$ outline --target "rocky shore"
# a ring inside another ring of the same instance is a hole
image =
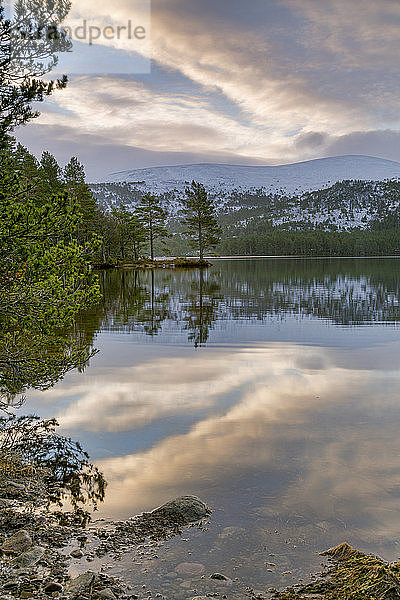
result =
[[[347,600],[400,600],[400,563],[388,563],[377,557],[365,554],[344,543],[323,553],[330,561],[324,571],[314,576],[311,583],[294,585],[281,591],[271,588],[266,591],[255,591],[237,578],[232,579],[218,571],[207,573],[205,566],[191,558],[176,564],[173,572],[164,572],[162,581],[156,578],[149,580],[147,564],[150,568],[167,541],[184,532],[187,536],[189,528],[206,529],[211,511],[203,501],[194,496],[186,496],[175,499],[149,512],[116,522],[101,520],[78,525],[74,513],[52,512],[43,500],[46,496],[38,478],[0,479],[0,600],[31,599],[82,600],[206,600],[213,597],[222,600]],[[136,573],[135,584],[130,583],[127,571]],[[119,560],[122,567],[115,576],[115,567]],[[124,573],[124,557],[128,557],[127,566]],[[114,570],[114,575],[107,574],[108,569]]]
[[[192,526],[203,527],[212,511],[198,497],[190,496],[178,498],[148,513],[144,513],[122,522],[82,527],[60,524],[59,514],[50,512],[41,505],[40,501],[33,499],[30,489],[28,495],[22,482],[2,482],[0,502],[0,600],[56,598],[60,600],[135,600],[140,596],[119,578],[109,576],[103,572],[107,565],[103,564],[99,571],[88,570],[74,577],[70,575],[71,561],[79,557],[89,564],[99,557],[117,559],[134,547],[147,541],[151,546],[181,533],[183,527]]]

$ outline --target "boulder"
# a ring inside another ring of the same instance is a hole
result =
[[[11,561],[11,565],[15,568],[19,568],[24,569],[29,568],[33,566],[39,562],[43,556],[45,552],[44,548],[40,546],[34,546],[31,550],[24,552],[15,558]]]
[[[177,519],[181,522],[186,524],[198,521],[208,516],[211,512],[205,503],[196,496],[183,496],[170,501],[155,509],[150,514],[153,516],[158,516],[170,518],[172,520]]]
[[[24,552],[29,549],[32,545],[32,541],[30,536],[28,532],[24,530],[20,530],[12,535],[4,542],[0,548],[4,554],[15,554]]]
[[[90,571],[86,571],[88,572],[83,573],[70,581],[67,586],[66,591],[72,595],[77,595],[86,590],[94,583],[95,573]]]

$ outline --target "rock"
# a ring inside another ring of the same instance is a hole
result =
[[[159,507],[153,510],[150,514],[155,516],[159,515],[169,517],[172,519],[177,517],[185,523],[190,523],[198,521],[210,514],[210,510],[205,503],[195,496],[183,496],[170,501]]]
[[[73,595],[79,594],[83,592],[93,584],[95,576],[94,572],[88,571],[83,573],[69,582],[67,586],[67,592]]]
[[[191,599],[192,600],[209,600],[209,597],[205,596],[196,596]]]
[[[181,575],[192,576],[200,575],[204,573],[205,569],[204,565],[200,563],[195,563],[183,562],[179,564],[175,569],[176,573]]]
[[[70,553],[70,557],[71,556],[75,558],[79,558],[83,557],[83,552],[77,548]]]
[[[25,484],[12,481],[7,481],[7,486],[18,490],[25,490]]]
[[[240,527],[231,526],[229,527],[225,527],[219,535],[220,538],[223,539],[234,537],[236,537],[240,535],[245,533],[246,531],[245,529]]]
[[[0,548],[4,554],[22,553],[29,549],[32,545],[32,541],[27,531],[21,530],[11,536],[4,542]]]
[[[23,569],[32,567],[42,558],[45,552],[44,548],[40,546],[34,546],[31,550],[24,552],[20,555],[11,561],[11,565],[15,568],[19,568]]]
[[[7,590],[19,587],[19,581],[17,580],[9,580],[3,585],[3,589],[6,590]]]
[[[55,581],[51,581],[44,586],[44,592],[47,594],[51,594],[55,592],[61,592],[63,591],[63,587],[60,583]]]
[[[14,504],[14,500],[6,498],[0,498],[0,509],[9,507],[10,506]]]
[[[229,578],[222,574],[215,572],[217,573],[213,573],[210,577],[212,579],[224,581],[227,581]]]
[[[112,588],[106,588],[102,590],[101,589],[98,593],[97,591],[97,596],[102,599],[107,600],[116,600],[116,597],[114,593],[111,589]]]

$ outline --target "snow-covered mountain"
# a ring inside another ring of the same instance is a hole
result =
[[[317,228],[329,231],[346,230],[357,228],[366,229],[378,222],[391,224],[400,222],[400,163],[366,156],[342,156],[273,167],[255,167],[207,164],[152,168],[121,172],[108,177],[105,182],[90,185],[101,206],[106,210],[123,204],[132,211],[146,191],[158,194],[169,215],[172,229],[178,221],[184,189],[193,179],[204,184],[210,196],[216,203],[220,222],[227,236],[235,237],[247,232],[261,232],[267,227],[295,230],[307,230]]]
[[[173,191],[183,192],[186,185],[194,179],[204,185],[210,192],[226,194],[235,191],[248,191],[262,188],[267,193],[284,193],[292,195],[324,188],[343,180],[361,180],[378,181],[400,177],[400,163],[392,161],[368,156],[347,155],[277,166],[244,166],[221,164],[199,164],[139,169],[124,171],[105,176],[101,183],[127,182],[134,185],[138,190],[160,194]]]

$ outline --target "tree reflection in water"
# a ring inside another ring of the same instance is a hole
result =
[[[398,261],[394,259],[331,259],[311,260],[265,259],[261,260],[230,260],[216,261],[213,267],[207,270],[189,269],[140,271],[118,270],[101,273],[104,302],[80,317],[79,325],[91,339],[100,330],[160,336],[167,341],[177,334],[186,334],[188,342],[197,347],[207,343],[213,330],[241,321],[259,323],[294,319],[315,318],[346,326],[359,326],[379,321],[389,323],[400,321],[400,281],[398,277]]]

